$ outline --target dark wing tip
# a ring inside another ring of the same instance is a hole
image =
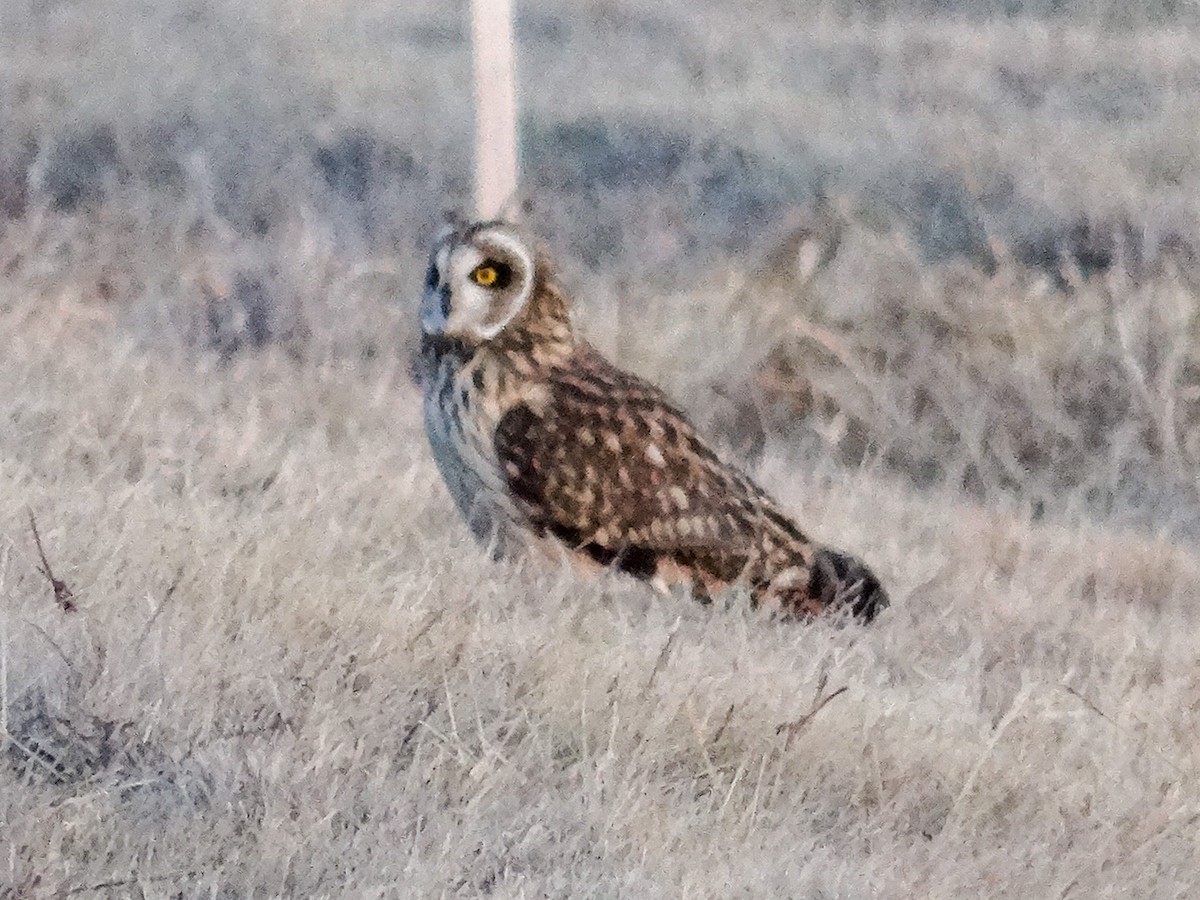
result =
[[[814,596],[820,597],[823,606],[830,611],[848,609],[855,619],[864,624],[872,622],[879,613],[890,605],[888,594],[873,571],[857,558],[828,548],[819,550],[813,563],[810,590]]]

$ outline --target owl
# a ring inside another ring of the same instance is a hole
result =
[[[548,255],[513,224],[491,221],[454,225],[443,230],[433,245],[420,306],[421,376],[425,424],[434,459],[450,493],[477,540],[498,558],[532,549],[560,553],[588,568],[614,568],[667,591],[680,584],[705,601],[731,586],[744,585],[753,602],[803,620],[834,609],[847,609],[859,620],[870,621],[889,601],[877,578],[859,559],[812,541],[767,494],[743,472],[721,460],[659,388],[613,364],[577,334],[571,320],[570,304]]]

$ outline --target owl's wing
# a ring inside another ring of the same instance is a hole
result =
[[[656,387],[613,366],[591,349],[583,346],[569,365],[556,368],[527,402],[515,406],[502,417],[495,432],[495,449],[510,490],[537,531],[548,532],[606,565],[611,562],[640,577],[652,577],[666,560],[683,569],[702,570],[706,581],[727,583],[736,580],[753,560],[791,550],[808,540],[746,476],[719,460],[686,419]]]

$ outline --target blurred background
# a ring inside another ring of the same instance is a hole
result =
[[[523,215],[557,255],[588,335],[621,362],[667,384],[719,440],[750,464],[772,442],[796,451],[797,465],[868,466],[921,488],[939,485],[1034,515],[1080,514],[1173,533],[1200,534],[1200,272],[1196,238],[1200,207],[1200,8],[1169,0],[885,0],[745,3],[521,0],[517,4]],[[472,133],[470,35],[465,9],[436,2],[5,0],[0,26],[0,269],[24,294],[101,319],[137,341],[228,359],[278,346],[306,363],[351,362],[412,352],[412,315],[426,244],[446,212],[470,210]]]

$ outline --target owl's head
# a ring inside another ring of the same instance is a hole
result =
[[[482,222],[447,227],[438,235],[431,252],[420,311],[421,329],[426,336],[450,338],[472,344],[492,340],[519,317],[533,299],[538,278],[537,254],[530,242],[513,226],[503,222]]]

